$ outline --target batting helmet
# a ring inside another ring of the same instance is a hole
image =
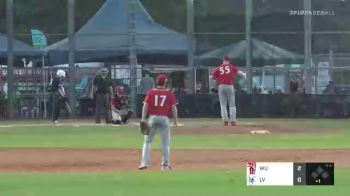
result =
[[[66,75],[65,71],[63,70],[58,70],[56,74],[57,74],[58,77],[65,77]]]

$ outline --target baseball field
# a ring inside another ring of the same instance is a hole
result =
[[[0,126],[0,196],[115,196],[144,195],[161,196],[196,195],[257,195],[262,196],[281,195],[285,196],[306,195],[321,195],[344,196],[349,195],[350,171],[350,119],[271,119],[264,118],[260,119],[239,119],[239,127],[224,127],[219,119],[181,119],[182,126],[172,129],[171,148],[171,160],[174,170],[167,172],[160,172],[160,138],[156,138],[152,146],[152,163],[148,171],[138,171],[143,136],[139,133],[136,121],[124,126],[95,125],[87,120],[69,120],[63,121],[62,126],[54,126],[45,121],[1,121]],[[245,165],[247,161],[335,162],[335,186],[266,187],[247,187],[245,177]],[[250,131],[269,130],[271,134],[251,134]]]

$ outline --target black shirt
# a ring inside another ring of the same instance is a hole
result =
[[[295,94],[297,92],[299,84],[298,81],[291,81],[290,84],[290,90],[292,94]]]
[[[55,76],[52,81],[51,88],[52,92],[54,93],[58,92],[60,84],[61,86],[62,84],[62,83],[59,77]]]
[[[112,85],[111,81],[108,77],[104,78],[103,78],[99,75],[95,77],[93,83],[96,87],[97,88],[96,93],[100,94],[104,94],[109,93],[110,89],[110,88]]]

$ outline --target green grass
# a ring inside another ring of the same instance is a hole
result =
[[[202,195],[233,196],[231,195],[267,196],[274,195],[293,196],[297,195],[338,196],[346,196],[350,191],[349,182],[350,169],[336,170],[336,185],[319,187],[313,186],[283,187],[246,187],[245,176],[244,171],[218,171],[196,172],[171,172],[167,173],[155,172],[138,172],[103,174],[4,174],[0,174],[0,195],[5,196],[76,196],[80,195],[87,196],[128,196],[134,195],[155,196]]]
[[[107,126],[103,127],[26,127],[0,128],[0,147],[65,147],[88,148],[139,148],[143,142],[143,138],[139,132],[137,127],[110,127]],[[220,149],[224,148],[237,149],[274,149],[278,148],[283,149],[289,148],[296,149],[319,149],[350,148],[350,132],[339,132],[332,134],[317,134],[313,133],[283,134],[255,135],[244,134],[218,135],[172,135],[172,148],[185,149],[189,148],[196,149],[204,149],[213,148]],[[160,147],[159,135],[155,140],[154,147]]]
[[[258,124],[262,124],[266,123],[271,124],[275,124],[293,127],[297,126],[298,127],[305,127],[305,129],[310,128],[316,129],[331,130],[345,131],[350,132],[350,123],[349,119],[295,119],[291,118],[287,119],[283,119],[275,118],[277,119],[271,118],[263,118],[257,119],[253,118],[255,119],[243,119],[243,122],[253,122]]]
[[[350,191],[350,169],[336,169],[336,186],[326,186],[322,187],[310,186],[288,187],[246,187],[244,169],[241,170],[225,171],[199,171],[195,172],[185,171],[175,171],[167,173],[155,172],[131,172],[109,173],[61,173],[57,174],[43,173],[0,173],[0,196],[127,196],[131,195],[156,196],[202,195],[230,196],[234,195],[245,196],[272,196],[276,195],[291,196],[299,195],[336,196],[347,196]],[[257,135],[172,135],[172,147],[179,149],[213,149],[311,149],[350,148],[350,120],[290,119],[240,119],[242,123],[266,124],[266,123],[293,127],[294,126],[316,129],[323,129],[335,132],[326,134],[316,133],[281,134]],[[67,147],[90,148],[141,148],[143,138],[136,127],[105,127],[85,126],[83,127],[22,127],[0,128],[0,147]],[[178,129],[194,127],[205,123],[209,125],[221,124],[219,119],[198,119],[191,123],[186,122],[184,127]],[[0,123],[0,125],[13,124],[23,125],[36,123],[43,124],[47,121],[8,121]],[[153,147],[160,148],[160,143],[158,136]]]

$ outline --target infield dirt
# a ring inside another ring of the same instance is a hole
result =
[[[71,148],[67,149],[61,148],[0,148],[0,172],[86,172],[121,171],[136,171],[138,166],[141,152],[139,149],[77,149]],[[324,150],[197,150],[186,149],[182,150],[172,150],[172,164],[176,170],[219,170],[244,169],[247,161],[273,161],[304,162],[325,162],[333,160],[338,168],[350,168],[350,149]],[[153,150],[150,170],[156,171],[160,169],[160,159],[161,155],[159,150]]]
[[[60,148],[0,148],[0,172],[89,172],[112,171],[136,171],[139,164],[141,153],[141,149],[118,149]],[[202,149],[177,149],[171,151],[171,163],[176,170],[219,170],[244,169],[247,161],[277,161],[300,162],[328,162],[331,160],[335,162],[337,168],[350,168],[350,149],[308,150],[256,150]],[[207,135],[250,134],[250,131],[262,129],[271,131],[271,134],[291,134],[295,133],[338,134],[340,131],[331,130],[324,128],[307,128],[296,123],[291,126],[276,122],[253,123],[245,122],[236,127],[225,127],[221,125],[202,122],[194,123],[184,119],[184,126],[172,129],[172,135]],[[153,150],[150,170],[160,170],[161,155],[160,150]],[[71,124],[65,124],[65,126],[71,126]]]

